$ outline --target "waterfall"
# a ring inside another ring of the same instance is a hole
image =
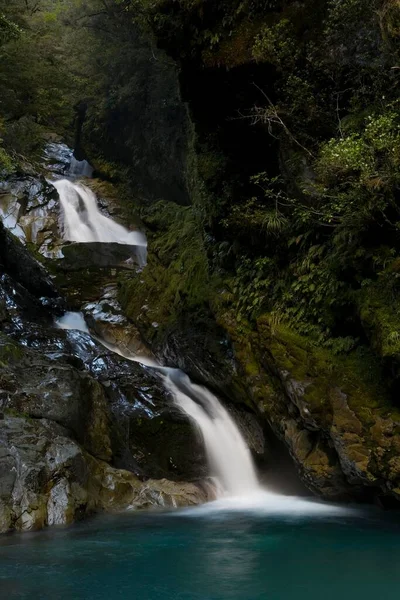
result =
[[[218,480],[225,493],[234,496],[247,495],[259,490],[259,485],[249,449],[235,422],[228,412],[214,395],[204,387],[192,383],[188,376],[178,369],[168,369],[165,385],[172,394],[178,407],[190,417],[197,427],[202,436],[212,473]]]
[[[131,361],[141,363],[162,373],[165,387],[171,393],[178,408],[188,416],[202,436],[212,476],[216,478],[218,484],[217,488],[225,496],[248,496],[260,490],[259,485],[250,452],[242,435],[233,419],[215,396],[204,387],[194,384],[185,373],[178,369],[164,367],[145,357],[136,356],[122,352],[118,347],[108,343],[96,336],[92,336],[108,349]],[[61,318],[56,321],[57,327],[67,330],[78,330],[86,333],[90,333],[81,313],[68,312]]]
[[[235,496],[249,494],[260,489],[249,449],[233,419],[215,396],[205,388],[194,384],[183,371],[164,367],[146,358],[123,353],[118,347],[107,343],[103,339],[95,338],[106,347],[129,360],[138,362],[162,372],[165,386],[172,395],[177,406],[188,416],[202,436],[212,475],[217,478],[220,487],[226,495]],[[146,237],[139,232],[131,232],[99,212],[95,194],[85,186],[66,180],[52,182],[58,191],[64,215],[64,236],[67,240],[79,242],[111,242],[146,247]],[[57,321],[57,326],[63,329],[75,329],[88,333],[88,328],[81,313],[67,313]]]
[[[140,265],[144,265],[146,261],[146,252],[147,242],[145,237],[140,231],[130,231],[103,214],[99,211],[95,194],[88,187],[65,179],[51,182],[58,192],[63,213],[63,235],[66,240],[75,242],[86,243],[94,242],[113,243],[132,246],[137,257]]]

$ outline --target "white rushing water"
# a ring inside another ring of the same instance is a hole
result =
[[[74,330],[83,332],[89,334],[89,330],[85,321],[83,314],[79,312],[66,312],[61,318],[57,319],[56,324],[58,328],[65,330]]]
[[[92,242],[115,243],[146,248],[147,244],[145,236],[140,231],[130,231],[103,214],[99,211],[95,194],[87,186],[65,179],[51,182],[58,192],[63,212],[64,222],[64,238],[69,241],[85,243]]]
[[[187,414],[202,434],[212,474],[217,479],[215,487],[218,499],[205,505],[194,508],[180,510],[177,515],[220,517],[233,512],[272,516],[283,515],[294,517],[343,516],[348,515],[357,516],[358,512],[354,509],[292,496],[286,496],[265,490],[259,485],[249,450],[237,426],[229,414],[214,395],[204,387],[196,385],[180,370],[163,367],[148,358],[125,354],[119,348],[92,335],[98,341],[108,349],[131,361],[138,362],[163,372],[166,387],[172,394],[179,408]],[[89,330],[82,313],[69,312],[55,322],[60,329],[77,330],[88,334]]]
[[[195,424],[203,439],[212,475],[217,479],[219,486],[227,496],[242,496],[256,492],[260,489],[250,452],[235,422],[228,412],[214,395],[207,389],[192,382],[187,375],[178,369],[163,367],[147,357],[136,356],[122,352],[119,348],[107,343],[103,340],[96,338],[103,346],[129,360],[154,368],[163,373],[165,386],[171,393],[177,405],[191,420]],[[89,333],[85,320],[81,313],[68,312],[61,318],[57,320],[57,326],[62,329],[71,330],[78,330],[85,333]]]
[[[226,494],[234,496],[246,495],[259,489],[259,485],[249,449],[238,427],[231,416],[216,397],[208,390],[202,386],[196,385],[181,370],[169,369],[165,383],[180,409],[187,414],[196,425],[202,436],[212,473],[218,480]]]
[[[147,358],[124,354],[119,348],[97,340],[109,349],[128,359],[156,368],[163,372],[165,385],[174,398],[177,405],[196,425],[203,439],[212,474],[217,478],[221,487],[227,495],[241,495],[260,489],[249,449],[233,419],[215,396],[205,388],[195,384],[180,370],[161,367]],[[83,185],[66,180],[54,181],[64,213],[64,236],[68,240],[84,243],[96,241],[145,246],[147,241],[142,233],[129,231],[109,218],[102,215],[98,209],[96,197],[92,191]],[[81,313],[66,313],[57,323],[61,329],[75,329],[88,333],[88,328]]]
[[[184,508],[178,512],[177,516],[203,517],[203,516],[220,518],[227,514],[236,513],[245,513],[260,516],[286,516],[291,518],[316,517],[360,516],[360,510],[346,506],[330,504],[295,496],[286,496],[261,489],[245,495],[235,496],[226,496],[209,503],[192,508]]]
[[[289,498],[263,490],[259,484],[250,451],[238,427],[229,413],[221,404],[217,397],[204,387],[194,384],[187,375],[178,369],[163,367],[151,359],[123,352],[120,348],[93,336],[97,341],[110,350],[131,361],[138,362],[155,369],[163,374],[165,385],[172,395],[177,405],[193,422],[202,436],[211,470],[211,475],[217,479],[217,488],[220,492],[220,500],[210,504],[203,510],[220,512],[236,510],[264,511],[271,513],[331,513],[336,514],[344,509],[299,498]],[[103,216],[98,210],[95,196],[90,190],[67,180],[62,180],[54,184],[59,192],[66,219],[66,238],[81,242],[92,241],[94,235],[104,241],[110,241],[120,243],[133,243],[132,239],[139,240],[145,245],[145,237],[137,232],[130,232],[110,219]],[[60,329],[74,329],[90,334],[82,313],[69,312],[55,322]],[[80,202],[83,202],[85,209],[81,209]]]

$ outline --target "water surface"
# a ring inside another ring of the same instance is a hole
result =
[[[118,599],[151,600],[382,600],[396,598],[400,592],[400,519],[378,511],[314,510],[289,512],[289,505],[281,511],[260,510],[257,506],[246,509],[240,505],[224,507],[220,505],[174,513],[154,512],[102,517],[70,528],[7,537],[0,539],[0,587],[2,599],[45,600],[114,600]]]

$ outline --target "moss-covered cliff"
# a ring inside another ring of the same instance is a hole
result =
[[[121,296],[129,312],[157,347],[165,350],[176,335],[182,343],[191,320],[204,330],[194,338],[204,365],[223,364],[222,353],[228,360],[219,370],[221,382],[266,418],[277,435],[283,438],[309,487],[326,496],[397,497],[398,405],[397,265],[400,248],[398,232],[398,166],[400,158],[400,119],[397,95],[398,29],[399,9],[396,2],[256,2],[218,3],[163,0],[149,5],[142,4],[142,20],[153,32],[157,41],[181,66],[181,95],[188,102],[196,131],[193,200],[184,217],[172,205],[144,208],[155,253],[137,282],[123,283]],[[229,337],[209,327],[213,316]],[[190,244],[185,236],[187,222],[192,221]],[[192,360],[182,364],[195,372]]]
[[[26,113],[13,111],[12,97],[22,107],[30,72],[27,67],[9,88],[2,112],[4,145],[0,147],[1,169],[17,170],[23,160],[37,154],[43,127],[75,132],[79,155],[89,153],[99,175],[118,184],[124,203],[124,220],[141,215],[150,244],[149,263],[141,273],[120,275],[119,296],[127,314],[166,362],[177,364],[254,412],[284,441],[308,486],[325,496],[398,497],[399,286],[399,210],[400,116],[398,99],[400,10],[397,0],[241,0],[214,2],[207,0],[145,0],[64,4],[57,13],[43,0],[37,14],[17,14],[14,1],[1,23],[0,53],[7,51],[16,64],[33,45],[41,57],[34,81],[47,81],[45,61],[65,74],[71,48],[73,79],[56,77],[66,103],[51,102],[52,117],[44,109],[50,86],[34,85]],[[47,22],[49,35],[40,47],[31,33]],[[53,43],[60,38],[60,44],[51,64]]]

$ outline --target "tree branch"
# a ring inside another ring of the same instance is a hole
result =
[[[268,125],[268,131],[271,136],[276,138],[272,132],[272,125],[276,124],[283,128],[288,137],[311,157],[314,159],[314,155],[297,140],[288,128],[278,113],[277,109],[265,92],[253,81],[253,84],[261,93],[266,99],[270,108],[270,113],[267,109],[257,108],[253,109],[253,115],[254,123],[261,122]]]

